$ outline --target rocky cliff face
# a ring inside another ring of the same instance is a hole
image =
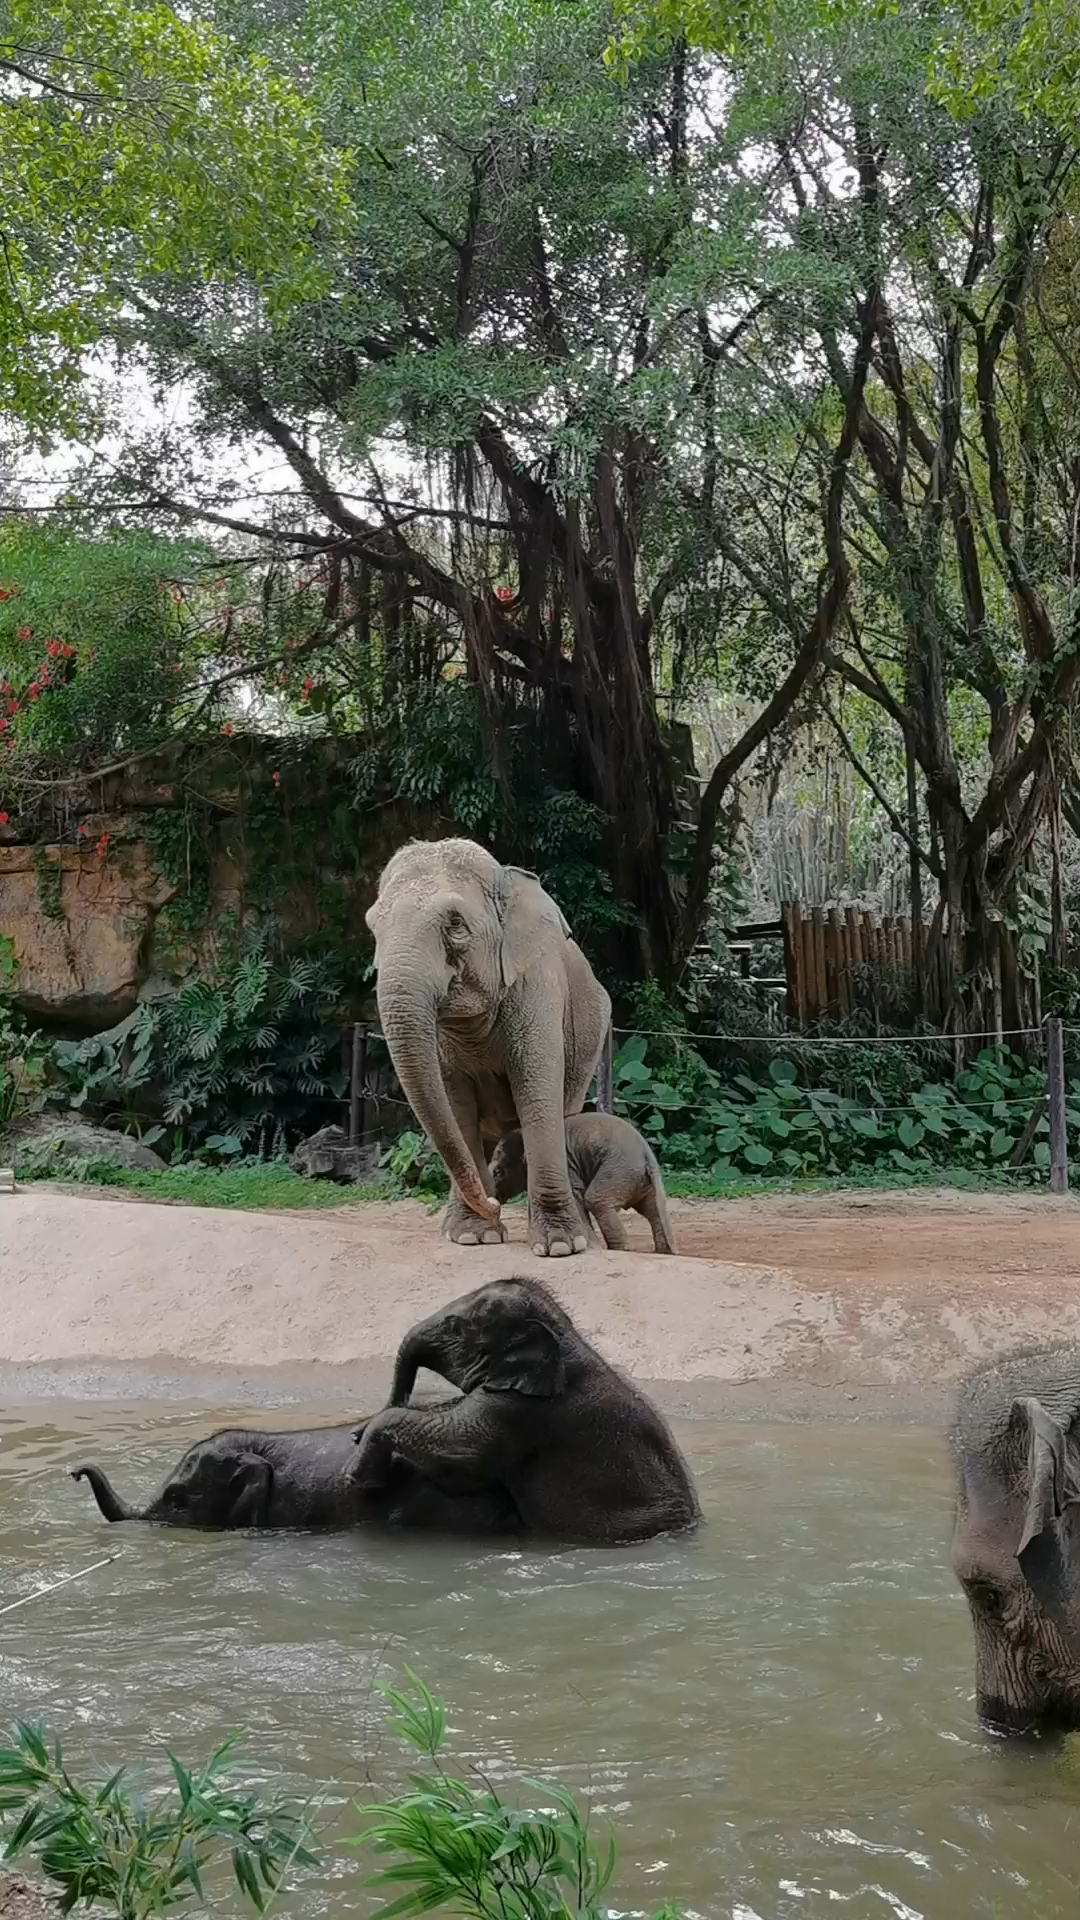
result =
[[[17,1002],[29,1016],[88,1031],[110,1026],[132,1010],[149,972],[156,915],[177,890],[155,872],[149,847],[136,838],[123,842],[123,858],[99,859],[93,851],[59,845],[0,845],[0,931],[12,940],[18,965]],[[126,824],[109,818],[100,826],[114,844]]]
[[[0,934],[12,940],[17,967],[15,1002],[35,1023],[74,1034],[101,1031],[127,1016],[151,983],[182,979],[206,968],[223,929],[250,913],[273,912],[291,943],[315,935],[360,958],[370,944],[363,918],[383,862],[404,839],[440,827],[392,803],[369,810],[360,820],[348,805],[347,744],[325,740],[281,769],[282,743],[248,739],[238,746],[205,752],[194,766],[174,756],[94,783],[93,791],[68,788],[33,816],[4,801],[5,823],[0,824]]]

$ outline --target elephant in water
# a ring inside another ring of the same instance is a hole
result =
[[[398,1352],[390,1407],[359,1428],[351,1478],[371,1491],[385,1487],[399,1457],[444,1485],[470,1489],[501,1488],[509,1494],[527,1532],[594,1542],[630,1541],[694,1526],[701,1516],[688,1468],[667,1425],[653,1405],[585,1340],[545,1286],[529,1278],[510,1277],[467,1294],[409,1331]],[[462,1389],[462,1398],[432,1407],[407,1405],[421,1365]]]
[[[377,995],[382,1028],[402,1087],[418,1120],[444,1161],[454,1186],[443,1230],[463,1246],[505,1240],[488,1168],[488,1154],[505,1132],[522,1127],[528,1163],[529,1240],[536,1254],[564,1255],[584,1249],[588,1239],[570,1188],[563,1115],[581,1112],[611,1018],[610,1000],[574,941],[563,915],[533,874],[498,863],[483,847],[463,839],[406,844],[388,862],[367,919],[376,941]]]
[[[952,1552],[954,1569],[966,1595],[974,1628],[976,1694],[978,1715],[994,1732],[1028,1734],[1080,1729],[1080,1344],[1068,1342],[1011,1352],[977,1369],[962,1386],[951,1438],[958,1478],[958,1501]]]
[[[358,1527],[412,1528],[475,1536],[520,1533],[521,1524],[510,1497],[498,1489],[448,1493],[402,1460],[391,1460],[384,1485],[370,1493],[345,1476],[355,1454],[355,1424],[289,1432],[222,1430],[192,1446],[154,1497],[141,1510],[128,1505],[114,1491],[106,1475],[94,1464],[74,1467],[71,1477],[88,1481],[102,1513],[109,1522],[137,1519],[165,1525],[207,1529],[342,1529]]]

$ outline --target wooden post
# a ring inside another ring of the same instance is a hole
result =
[[[802,1025],[805,996],[803,973],[803,955],[798,906],[791,904],[782,905],[781,913],[786,981],[787,985],[787,1017],[790,1025]]]
[[[832,998],[832,982],[829,955],[826,912],[822,907],[814,907],[813,912],[814,940],[819,1002],[818,1010],[819,1016],[829,1010]]]
[[[850,1002],[845,932],[843,920],[839,909],[835,906],[829,910],[829,921],[830,941],[832,949],[837,1007],[841,1014],[847,1014],[850,1009]]]
[[[1069,1186],[1065,1100],[1064,1060],[1062,1022],[1059,1016],[1048,1016],[1046,1023],[1047,1035],[1047,1092],[1050,1134],[1050,1190],[1055,1193],[1065,1193]]]
[[[610,1114],[614,1113],[613,1094],[613,1030],[609,1024],[597,1072],[597,1107],[600,1112]]]
[[[806,986],[803,1014],[803,1024],[807,1023],[816,1017],[820,1007],[820,992],[818,982],[816,936],[812,914],[800,910],[800,932],[804,961],[804,978]]]
[[[357,1022],[353,1028],[350,1088],[349,1144],[353,1148],[360,1144],[364,1131],[365,1088],[367,1068],[368,1027]]]
[[[1039,1122],[1046,1113],[1047,1103],[1047,1096],[1045,1090],[1037,1096],[1022,1135],[1008,1160],[1008,1166],[1012,1169],[1018,1169],[1023,1163],[1032,1145]]]

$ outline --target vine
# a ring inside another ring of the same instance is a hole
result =
[[[49,849],[40,845],[33,848],[32,859],[39,902],[42,912],[47,919],[61,923],[65,921],[61,892],[62,880],[61,856],[58,849],[55,860],[49,858]]]

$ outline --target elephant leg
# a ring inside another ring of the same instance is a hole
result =
[[[594,1229],[584,1189],[572,1182],[572,1192],[582,1220],[588,1240],[588,1245],[594,1247],[602,1243],[597,1233]]]
[[[618,1198],[605,1186],[603,1175],[599,1175],[586,1190],[585,1198],[587,1206],[596,1221],[606,1247],[610,1250],[625,1251],[627,1246],[625,1230],[619,1216]]]
[[[482,1140],[476,1088],[474,1083],[464,1075],[447,1071],[445,1078],[448,1096],[460,1129],[487,1193],[494,1194],[487,1156]],[[508,1239],[507,1231],[502,1223],[483,1219],[470,1210],[457,1188],[453,1185],[443,1224],[443,1234],[459,1245],[500,1244]]]
[[[501,1475],[520,1457],[520,1448],[506,1431],[498,1409],[485,1406],[486,1395],[478,1400],[468,1396],[430,1408],[406,1407],[385,1409],[366,1424],[352,1462],[346,1470],[346,1479],[372,1490],[388,1484],[395,1455],[454,1493],[481,1490],[501,1483]]]
[[[508,1075],[524,1140],[528,1177],[528,1239],[534,1254],[558,1257],[585,1250],[588,1243],[587,1231],[571,1189],[563,1118],[564,1060],[561,1030],[552,1036],[549,1018],[525,1016],[517,1030],[512,1058],[508,1062]]]

